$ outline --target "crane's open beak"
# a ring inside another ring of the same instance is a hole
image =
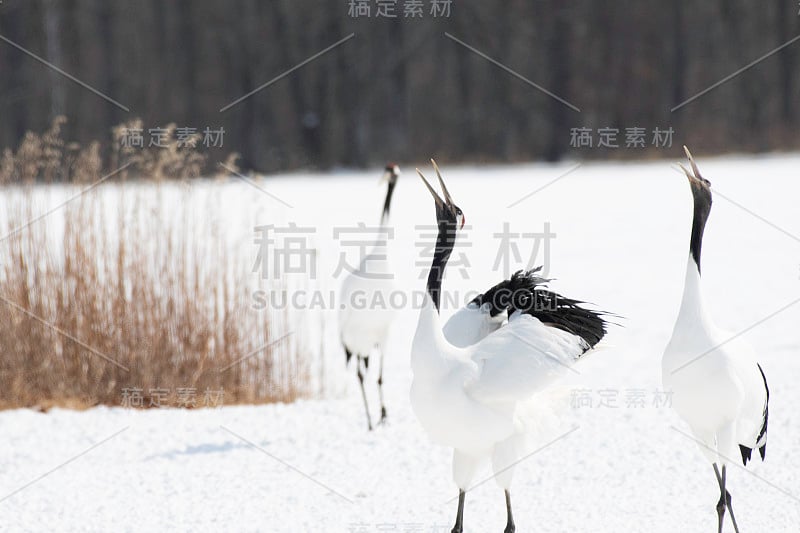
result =
[[[679,162],[678,165],[689,180],[690,184],[702,187],[703,188],[710,189],[710,182],[702,177],[692,155],[686,146],[683,147],[691,166],[692,172],[691,172]]]
[[[444,196],[443,200],[430,184],[418,168],[416,170],[425,185],[434,198],[437,205],[441,205],[453,208],[455,205],[443,180],[438,166],[435,161],[436,160],[431,159],[431,163],[433,164],[436,174]]]
[[[439,168],[434,159],[431,159],[431,162],[435,170],[436,174],[444,195],[445,196],[445,200],[449,206],[455,206],[449,192],[442,178]]]
[[[416,171],[433,197],[438,209],[446,209],[452,213],[456,220],[460,219],[460,230],[464,227],[466,218],[458,207],[454,203],[452,198],[444,182],[438,167],[435,161],[431,159],[433,165],[444,197],[443,200],[417,167]]]
[[[416,171],[429,191],[433,197],[435,202],[438,207],[443,207],[446,205],[444,201],[430,184],[419,169],[417,167]]]

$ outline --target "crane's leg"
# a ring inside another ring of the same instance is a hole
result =
[[[477,470],[485,460],[488,453],[484,452],[479,452],[478,454],[466,452],[458,449],[454,449],[452,466],[453,470],[453,479],[456,485],[459,489],[459,500],[457,516],[455,525],[452,530],[452,533],[462,533],[463,529],[463,515],[465,495],[466,488],[470,486],[471,481],[474,477]]]
[[[717,507],[717,511],[719,519],[719,533],[721,533],[725,509],[727,508],[732,521],[735,533],[739,533],[738,525],[732,510],[731,502],[732,498],[729,492],[726,488],[726,465],[722,465],[721,474],[715,462],[713,466],[720,488],[721,495]]]
[[[494,478],[498,485],[504,490],[507,512],[507,525],[504,531],[506,533],[515,533],[515,527],[511,506],[510,489],[515,466],[518,461],[520,446],[525,439],[520,435],[514,435],[509,438],[495,445],[492,454],[492,468],[495,475]]]
[[[377,381],[381,407],[381,416],[379,424],[383,424],[386,420],[387,416],[382,387],[383,383],[382,375],[383,377],[384,357],[384,353],[381,347],[380,360],[379,376]]]
[[[507,510],[507,525],[503,533],[515,533],[515,526],[513,518],[511,505],[510,494],[509,490],[505,490],[505,495]]]
[[[732,499],[731,494],[725,489],[726,506],[728,510],[735,532],[735,533],[739,533],[738,526],[733,512],[731,503]],[[725,486],[726,480],[726,465],[722,466],[721,478],[723,487]]]
[[[368,430],[370,431],[373,429],[366,396],[364,385],[364,375],[361,368],[361,364],[362,358],[359,356],[357,359],[357,375],[360,385],[363,400],[367,419],[368,425]]]
[[[721,493],[719,502],[717,504],[716,508],[718,516],[718,533],[722,533],[723,523],[725,510],[726,506],[725,501],[725,484],[723,478],[722,478],[716,463],[713,463],[713,467],[717,478]]]
[[[456,521],[451,533],[463,533],[463,512],[465,496],[465,491],[459,488],[459,497],[457,514]]]
[[[733,514],[731,503],[731,496],[726,487],[726,475],[727,467],[721,453],[719,462],[721,466],[721,472],[718,468],[717,463],[714,464],[714,468],[720,487],[720,499],[717,505],[717,509],[719,518],[719,532],[721,533],[722,529],[722,523],[725,509],[728,509],[735,531],[738,533],[738,525]],[[717,450],[725,450],[730,449],[734,446],[736,430],[735,424],[730,424],[723,427],[717,434]]]

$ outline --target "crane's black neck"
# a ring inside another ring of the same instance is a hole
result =
[[[440,221],[438,224],[438,232],[435,251],[427,282],[427,290],[436,308],[437,312],[440,310],[440,301],[441,287],[445,269],[450,256],[455,245],[457,228],[455,224],[447,221]]]
[[[694,183],[691,185],[694,201],[694,208],[693,221],[691,233],[690,252],[697,267],[699,274],[701,271],[701,257],[702,243],[704,231],[710,212],[712,202],[710,190]]]
[[[385,224],[388,220],[393,193],[396,183],[396,179],[391,178],[388,183],[386,196],[381,217],[381,224]]]

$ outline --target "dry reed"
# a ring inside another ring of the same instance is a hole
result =
[[[211,194],[202,214],[193,213],[189,197],[174,197],[180,187],[156,183],[104,183],[80,195],[43,219],[36,218],[47,211],[41,204],[58,205],[53,196],[66,199],[86,188],[43,185],[52,182],[95,183],[110,168],[102,164],[99,145],[65,147],[60,134],[63,122],[60,118],[45,135],[28,134],[16,152],[6,150],[0,162],[0,199],[5,205],[0,221],[0,408],[109,405],[198,407],[224,404],[290,401],[313,393],[310,381],[313,348],[303,346],[301,334],[270,344],[290,330],[293,319],[289,310],[268,314],[254,311],[246,288],[251,265],[246,255],[231,253],[224,228],[219,228],[223,207]],[[200,175],[204,157],[190,149],[139,150],[113,150],[112,166],[130,163],[140,177],[190,179]],[[273,281],[273,289],[280,289],[280,281]]]

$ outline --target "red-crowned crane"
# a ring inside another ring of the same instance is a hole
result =
[[[364,384],[365,375],[369,367],[369,357],[376,350],[379,354],[379,373],[377,382],[381,406],[380,424],[386,420],[387,414],[382,388],[383,382],[384,350],[389,329],[397,313],[390,305],[391,294],[395,287],[394,278],[389,259],[386,233],[393,193],[400,173],[399,166],[388,163],[380,181],[386,184],[387,188],[381,216],[381,225],[378,239],[368,254],[364,256],[356,269],[347,276],[343,282],[340,293],[339,325],[341,341],[345,351],[347,364],[355,355],[357,376],[361,390],[369,430],[373,430]]]
[[[720,490],[720,498],[717,504],[718,532],[722,532],[724,515],[727,507],[736,533],[738,528],[731,506],[731,496],[726,487],[726,465],[740,455],[744,466],[750,460],[752,451],[757,448],[763,461],[766,452],[769,392],[766,377],[752,349],[738,337],[729,335],[715,326],[706,309],[702,293],[701,272],[701,253],[704,230],[712,205],[711,183],[702,177],[689,151],[684,146],[692,171],[680,165],[688,180],[693,198],[693,219],[682,301],[671,339],[666,347],[662,360],[662,376],[664,389],[672,392],[673,407],[689,426],[705,456],[712,464]]]
[[[459,490],[457,517],[452,532],[462,533],[465,493],[477,469],[483,462],[491,460],[497,483],[504,490],[507,515],[506,533],[515,531],[510,498],[510,487],[514,466],[522,456],[525,437],[531,430],[517,415],[517,409],[548,387],[585,353],[597,344],[606,332],[606,323],[599,313],[583,308],[579,302],[543,289],[548,280],[536,276],[537,270],[519,272],[477,297],[443,325],[439,313],[441,286],[446,264],[465,221],[464,213],[453,201],[434,162],[442,196],[419,174],[435,201],[438,234],[434,255],[427,281],[426,294],[412,345],[411,360],[413,379],[411,394],[412,407],[422,426],[435,443],[453,448],[453,475]]]

